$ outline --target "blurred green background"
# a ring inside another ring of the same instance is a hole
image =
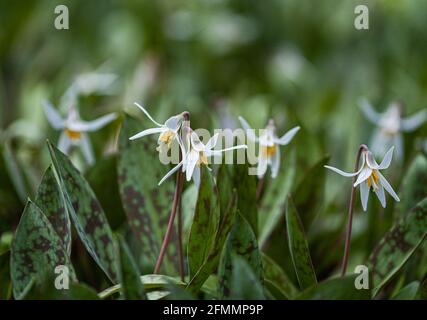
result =
[[[404,114],[409,115],[427,106],[427,60],[426,21],[427,0],[382,1],[290,0],[258,1],[254,0],[124,1],[51,1],[16,1],[0,0],[0,8],[0,234],[15,229],[27,196],[32,196],[49,161],[45,140],[57,141],[58,133],[51,129],[43,113],[42,101],[47,98],[57,107],[62,95],[80,73],[98,70],[116,73],[119,77],[110,95],[88,95],[79,99],[79,108],[83,118],[88,121],[108,112],[125,110],[140,116],[132,102],[141,102],[158,120],[163,121],[172,114],[186,110],[191,111],[193,128],[232,128],[238,126],[237,116],[243,115],[254,128],[262,128],[270,116],[276,120],[279,135],[297,124],[303,127],[291,144],[298,150],[298,180],[305,170],[326,154],[331,155],[330,164],[348,171],[352,169],[357,145],[368,142],[375,127],[363,117],[357,106],[358,98],[367,97],[380,112],[394,99],[404,102]],[[320,269],[324,266],[318,262],[326,250],[330,250],[344,221],[350,181],[328,172],[325,189],[326,200],[310,241],[317,244],[313,259]],[[393,204],[390,200],[386,212],[381,211],[376,200],[371,197],[371,215],[355,215],[355,240],[365,230],[377,230],[360,238],[360,255],[366,258],[375,243],[391,225]],[[405,162],[386,175],[397,190],[408,163],[422,147],[427,131],[425,126],[405,136]],[[91,135],[98,161],[115,152],[117,135],[120,120]],[[354,28],[354,7],[365,3],[369,8],[370,30],[359,31]],[[69,9],[69,30],[54,29],[55,7],[64,3]],[[314,240],[319,229],[326,233],[329,240],[321,243]],[[120,220],[109,215],[113,228],[120,227]],[[108,195],[100,199],[107,208]],[[102,181],[98,188],[106,188]],[[287,157],[285,148],[281,157]]]

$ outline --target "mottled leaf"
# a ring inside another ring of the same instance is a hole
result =
[[[152,268],[155,264],[166,230],[172,204],[175,186],[175,178],[171,177],[160,186],[158,184],[162,177],[169,171],[170,167],[161,163],[156,149],[158,135],[152,135],[130,142],[129,137],[147,128],[144,123],[126,116],[121,129],[119,140],[118,175],[120,193],[125,212],[130,226],[136,237],[140,241],[144,264]],[[178,249],[176,243],[176,233],[174,229],[165,257],[162,267],[167,274],[176,273],[178,266]]]
[[[291,189],[295,176],[295,161],[296,157],[293,149],[285,158],[281,165],[281,169],[278,176],[274,179],[269,180],[264,193],[259,211],[259,220],[260,234],[259,239],[260,247],[262,248],[282,217],[283,217],[288,193]]]
[[[369,289],[356,289],[355,284],[355,280],[358,275],[349,275],[344,277],[334,278],[323,281],[307,289],[295,298],[301,300],[369,300],[371,296],[371,293]]]
[[[105,157],[98,160],[97,161],[94,166],[90,167],[86,174],[86,178],[102,206],[112,229],[115,230],[121,226],[126,219],[120,197],[117,173],[117,155],[113,154]]]
[[[418,154],[412,162],[407,171],[402,182],[400,195],[401,201],[399,204],[399,211],[401,215],[408,213],[415,205],[426,197],[427,197],[427,160],[425,156]]]
[[[218,271],[218,282],[217,291],[218,299],[224,299],[229,298],[231,290],[231,286],[232,264],[232,251],[231,240],[229,236],[224,245],[219,264]]]
[[[51,157],[55,170],[58,175],[60,188],[62,192],[70,215],[79,236],[89,253],[95,261],[110,279],[113,283],[117,281],[117,273],[118,261],[111,229],[106,218],[103,210],[93,191],[87,182],[66,156],[55,147],[48,142],[49,149]]]
[[[211,174],[206,168],[202,167],[201,174],[201,179],[196,206],[187,247],[187,251],[190,279],[193,278],[205,262],[214,244],[219,224],[220,212],[218,193],[214,180]]]
[[[146,299],[143,285],[140,280],[140,272],[136,263],[133,258],[131,253],[127,245],[123,239],[120,239],[119,243],[120,261],[120,265],[119,280],[122,286],[122,294],[124,299],[129,300],[137,300]]]
[[[60,189],[53,170],[51,166],[49,166],[44,175],[36,193],[35,203],[49,220],[62,242],[69,256],[71,253],[71,225],[69,216],[66,207],[65,201]]]
[[[268,281],[282,293],[287,299],[291,299],[298,293],[298,289],[295,286],[281,267],[272,259],[266,255],[262,253],[262,258],[263,266],[265,281]]]
[[[233,253],[243,258],[248,264],[251,267],[254,274],[262,285],[264,280],[263,274],[262,261],[260,253],[257,239],[253,230],[249,222],[239,213],[236,218],[236,222],[234,225],[230,236]]]
[[[25,294],[29,287],[33,282],[38,283],[43,281],[46,274],[52,276],[56,266],[61,265],[68,266],[70,276],[72,281],[76,280],[75,274],[67,253],[60,238],[47,218],[33,202],[28,201],[24,210],[13,241],[11,251],[11,274],[13,285],[13,292],[15,299],[21,299]]]
[[[261,300],[265,299],[265,296],[263,286],[259,281],[258,277],[254,274],[251,268],[248,264],[245,259],[240,256],[232,256],[232,267],[230,299],[247,300]]]
[[[235,190],[232,195],[229,203],[224,213],[221,218],[218,229],[215,234],[214,242],[212,244],[207,256],[198,270],[188,285],[188,289],[192,292],[196,292],[203,284],[210,275],[214,273],[218,266],[220,261],[222,251],[227,238],[229,234],[235,218],[237,210],[237,196]]]
[[[249,168],[249,164],[247,162],[243,164],[234,165],[233,183],[235,188],[236,188],[239,201],[238,202],[238,209],[239,211],[247,221],[250,225],[255,235],[258,236],[258,223],[257,200],[256,190],[257,188],[257,179],[255,175],[248,175]]]
[[[286,226],[290,251],[292,260],[299,284],[301,289],[305,289],[317,283],[315,272],[312,263],[307,241],[304,232],[303,227],[298,214],[291,198],[289,196],[286,211]]]
[[[293,195],[295,206],[300,215],[303,224],[308,229],[312,224],[315,219],[322,210],[325,186],[326,169],[324,171],[324,166],[328,161],[330,157],[326,155],[310,168],[305,174],[302,180],[297,187]]]
[[[427,198],[420,202],[393,227],[386,234],[374,249],[368,261],[370,273],[373,282],[375,294],[399,271],[412,255],[426,237],[427,233]]]

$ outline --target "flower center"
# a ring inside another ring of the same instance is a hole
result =
[[[276,145],[274,144],[271,146],[262,146],[261,149],[262,156],[267,157],[273,156],[276,152]]]
[[[373,170],[371,175],[367,180],[367,184],[369,188],[372,186],[374,190],[377,189],[378,189],[378,185],[379,177],[377,171],[378,170]]]
[[[67,128],[65,129],[65,133],[71,140],[75,141],[80,139],[81,137],[81,132],[75,131]]]
[[[199,167],[202,163],[206,165],[206,166],[208,165],[208,161],[206,156],[202,150],[199,154],[199,158],[197,162],[197,164]]]
[[[172,131],[172,130],[168,130],[166,131],[161,133],[159,137],[159,140],[165,144],[167,144],[169,148],[175,136],[175,132]]]

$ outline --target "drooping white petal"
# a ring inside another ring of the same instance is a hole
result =
[[[401,120],[401,127],[402,131],[408,132],[412,131],[416,129],[424,123],[427,119],[427,110],[423,110],[411,116]]]
[[[394,148],[395,147],[391,147],[388,151],[384,157],[382,161],[378,167],[378,169],[386,169],[390,166],[392,159]]]
[[[356,182],[354,183],[354,187],[355,187],[361,183],[366,180],[370,177],[372,173],[372,169],[370,167],[366,166],[367,167],[364,167],[358,176]]]
[[[247,146],[245,145],[237,145],[239,146],[235,146],[223,149],[217,150],[205,150],[205,151],[206,156],[216,156],[220,155],[225,152],[232,150],[243,149],[247,149]]]
[[[183,166],[184,162],[184,160],[183,160],[173,168],[160,180],[158,184],[159,186],[167,179],[177,171],[178,171],[181,166]]]
[[[259,178],[262,178],[265,174],[267,170],[268,159],[266,157],[260,156],[258,158],[257,174]]]
[[[378,169],[379,167],[379,166],[374,157],[372,153],[373,152],[367,151],[364,152],[367,166],[372,169]]]
[[[278,174],[280,166],[281,160],[280,153],[280,149],[278,148],[276,148],[276,152],[274,154],[271,158],[271,176],[272,178],[276,178]]]
[[[160,128],[150,128],[142,131],[129,138],[129,140],[133,140],[149,135],[159,133],[161,133],[169,129],[167,129],[163,127],[158,127]]]
[[[239,116],[239,120],[243,128],[246,132],[248,139],[257,143],[258,139],[255,134],[255,130],[251,128],[247,122],[243,117]]]
[[[372,106],[366,99],[363,99],[359,102],[359,106],[361,110],[367,119],[373,123],[373,124],[377,124],[381,117],[381,114],[376,111]]]
[[[403,158],[404,145],[403,138],[401,133],[397,133],[399,134],[395,135],[392,142],[395,147],[396,151],[396,155],[395,157],[398,162],[401,162]]]
[[[77,121],[75,122],[70,124],[70,129],[81,132],[92,132],[97,130],[101,128],[112,121],[116,119],[118,115],[115,113],[110,113],[92,121]]]
[[[385,178],[380,172],[378,172],[379,180],[379,182],[384,188],[395,200],[399,202],[400,200],[398,196],[393,189],[389,183]]]
[[[152,118],[152,117],[145,108],[140,105],[136,102],[134,104],[143,111],[143,112],[152,122],[158,126],[162,126],[163,125],[159,123]]]
[[[182,116],[178,115],[179,116],[174,116],[170,118],[165,122],[165,126],[172,130],[176,132],[179,128],[181,126],[182,120]]]
[[[80,141],[80,144],[83,155],[86,161],[89,165],[92,165],[95,161],[95,160],[93,152],[92,145],[89,138],[87,134],[83,133],[82,133]]]
[[[62,132],[59,138],[58,145],[58,149],[63,152],[63,153],[68,155],[72,142],[71,140],[65,132]]]
[[[361,172],[362,169],[361,169],[356,172],[352,173],[348,173],[341,170],[337,168],[331,166],[325,165],[324,167],[333,171],[341,175],[341,176],[348,177],[353,177],[357,175]]]
[[[53,128],[57,130],[65,128],[64,127],[64,123],[65,123],[64,119],[60,116],[59,112],[47,101],[43,101],[43,107],[48,121]]]
[[[198,152],[202,152],[206,150],[206,149],[205,145],[201,142],[197,134],[193,131],[191,131],[190,136],[191,143],[191,147],[196,151]]]
[[[85,94],[87,95],[93,93],[105,93],[109,88],[113,82],[117,79],[117,75],[110,73],[103,73],[92,72],[79,75],[76,80],[72,85],[76,90],[77,94]]]
[[[293,128],[286,133],[280,138],[278,139],[274,139],[274,142],[281,145],[286,145],[292,140],[295,135],[300,129],[300,127],[298,126]]]
[[[368,202],[369,198],[369,187],[366,182],[364,182],[360,184],[360,192],[361,200],[363,211],[366,211],[367,209]]]
[[[205,148],[209,150],[214,148],[216,146],[218,139],[219,135],[218,133],[216,134],[209,139],[205,146]]]
[[[386,200],[383,186],[379,183],[378,188],[374,191],[378,198],[383,208],[387,207],[386,206]]]
[[[197,162],[199,159],[199,152],[195,151],[196,150],[191,150],[187,156],[185,173],[186,171],[186,180],[189,181],[191,180],[195,166],[196,166]]]

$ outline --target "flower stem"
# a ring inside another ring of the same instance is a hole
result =
[[[347,268],[350,248],[350,244],[352,228],[353,216],[353,212],[355,200],[355,193],[356,189],[354,186],[357,176],[353,177],[352,187],[349,205],[348,218],[346,233],[344,253],[342,263],[342,276],[345,276]],[[359,168],[359,163],[360,157],[363,151],[367,150],[367,146],[362,143],[359,148],[357,153],[354,172],[356,172]]]
[[[155,268],[153,273],[158,274],[160,270],[164,257],[167,248],[169,244],[173,228],[175,217],[178,210],[178,242],[179,264],[179,268],[181,279],[183,282],[185,277],[184,270],[184,261],[182,247],[182,220],[181,201],[183,185],[184,181],[183,177],[182,170],[178,170],[177,174],[176,185],[172,207],[169,219],[167,228],[161,247],[159,255],[156,262]],[[185,121],[189,121],[189,112],[183,112],[182,115]],[[180,152],[180,162],[183,156]]]

